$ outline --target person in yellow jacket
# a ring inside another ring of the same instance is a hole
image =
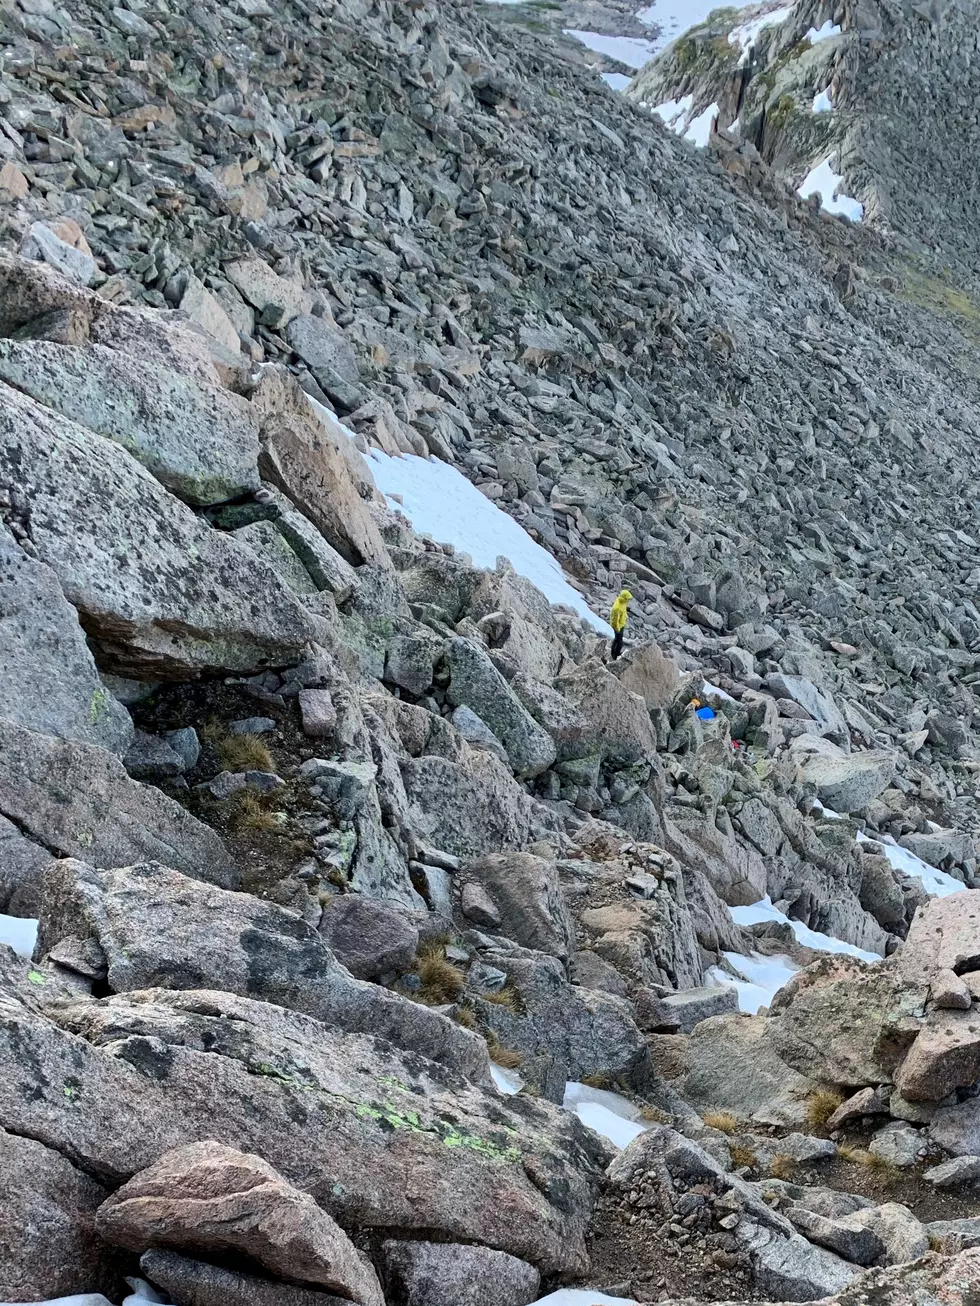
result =
[[[625,629],[629,619],[628,606],[633,597],[630,591],[624,588],[613,602],[610,615],[610,624],[615,632],[610,656],[613,660],[619,657],[622,652]]]

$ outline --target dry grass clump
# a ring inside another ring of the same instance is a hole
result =
[[[778,1154],[773,1157],[769,1167],[769,1173],[773,1178],[788,1181],[793,1177],[796,1167],[796,1161],[788,1154]]]
[[[523,1061],[522,1054],[514,1050],[508,1049],[498,1044],[491,1051],[491,1058],[498,1065],[506,1069],[516,1069],[520,1067]]]
[[[901,1173],[900,1169],[891,1161],[863,1148],[854,1145],[844,1144],[837,1144],[837,1153],[842,1159],[849,1163],[863,1166],[870,1172],[883,1180],[891,1182],[899,1178]]]
[[[734,1114],[728,1111],[706,1112],[702,1117],[703,1123],[710,1128],[714,1129],[729,1135],[736,1133],[740,1127],[740,1122]]]
[[[252,770],[266,772],[275,772],[275,765],[268,747],[259,736],[247,734],[234,735],[226,734],[215,740],[215,747],[220,761],[224,768],[230,771],[239,772]]]
[[[476,1018],[471,1008],[459,1006],[456,1011],[453,1018],[457,1024],[470,1030],[477,1030],[478,1026]]]
[[[666,1112],[657,1107],[650,1104],[645,1104],[640,1107],[639,1114],[641,1119],[646,1122],[655,1123],[669,1126],[673,1124],[674,1117]]]
[[[421,982],[421,988],[415,996],[429,1006],[455,1001],[465,988],[466,978],[463,972],[445,958],[445,945],[435,942],[424,943],[417,951],[415,968]]]
[[[484,1001],[509,1008],[515,1011],[520,1010],[520,992],[513,984],[508,984],[503,988],[496,991],[481,993],[481,997]]]
[[[834,1089],[828,1088],[820,1088],[808,1097],[806,1104],[805,1125],[807,1130],[812,1133],[817,1133],[826,1129],[827,1123],[836,1110],[842,1105],[845,1100],[844,1096]]]
[[[737,1168],[755,1168],[758,1163],[757,1153],[749,1146],[742,1144],[730,1144],[729,1149],[733,1166]]]
[[[586,1086],[602,1090],[611,1090],[613,1087],[613,1081],[610,1075],[604,1072],[600,1072],[583,1077],[581,1081]]]
[[[247,789],[231,796],[230,805],[230,824],[236,830],[259,832],[275,830],[280,824],[278,813],[270,809],[257,794]]]

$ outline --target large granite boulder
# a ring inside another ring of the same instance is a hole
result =
[[[67,946],[101,958],[105,985],[118,994],[162,985],[171,989],[212,988],[259,999],[314,1016],[339,1030],[372,1034],[446,1065],[469,1080],[488,1081],[489,1067],[484,1040],[433,1010],[376,985],[356,979],[334,958],[323,936],[289,910],[247,894],[216,889],[152,861],[114,869],[98,869],[69,859],[50,863],[44,879],[39,932],[39,951],[63,955]]]
[[[253,672],[297,662],[313,633],[310,620],[273,570],[227,535],[211,529],[169,493],[123,448],[48,410],[12,388],[0,385],[0,479],[16,493],[30,522],[30,537],[38,559],[52,569],[87,634],[95,640],[106,668],[135,679],[192,679],[204,672]]]

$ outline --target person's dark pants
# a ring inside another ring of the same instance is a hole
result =
[[[624,630],[615,631],[611,652],[611,656],[612,660],[617,659],[621,654],[623,650],[624,638]]]

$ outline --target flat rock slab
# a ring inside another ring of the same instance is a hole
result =
[[[94,944],[104,960],[104,979],[115,993],[163,985],[173,989],[217,988],[270,1002],[316,1017],[341,1031],[371,1033],[444,1064],[471,1081],[489,1082],[487,1047],[481,1038],[437,1012],[381,987],[355,979],[337,962],[323,937],[311,926],[277,904],[210,886],[154,862],[102,870],[73,859],[50,863],[44,877],[39,932],[41,952],[52,952],[71,939]],[[364,903],[391,912],[384,903]]]
[[[259,430],[248,401],[223,389],[189,379],[157,363],[150,341],[143,359],[101,345],[89,344],[80,348],[44,341],[21,342],[0,339],[0,379],[83,426],[122,445],[160,481],[181,498],[192,504],[219,503],[258,488]]]
[[[203,672],[249,673],[297,662],[312,634],[310,621],[272,569],[226,535],[211,529],[175,498],[124,449],[44,407],[10,387],[0,384],[0,481],[16,489],[27,504],[37,557],[55,572],[66,598],[77,610],[84,630],[98,642],[108,669],[134,679],[193,679]]]
[[[87,1172],[118,1184],[146,1168],[168,1149],[211,1139],[265,1158],[294,1186],[308,1193],[342,1225],[494,1246],[536,1266],[543,1273],[581,1273],[589,1265],[584,1242],[606,1149],[574,1116],[539,1102],[481,1091],[446,1069],[370,1036],[345,1034],[279,1007],[212,991],[176,992],[158,989],[76,1005],[52,1003],[49,1014],[39,1009],[44,987],[26,993],[8,978],[0,986],[0,1126],[33,1135],[72,1156]]]
[[[206,876],[213,882],[229,886],[237,881],[236,865],[217,834],[160,791],[131,779],[118,759],[101,748],[35,733],[7,722],[0,722],[0,754],[5,760],[0,772],[0,809],[26,836],[62,856],[81,856],[109,866],[155,858],[192,876]]]

